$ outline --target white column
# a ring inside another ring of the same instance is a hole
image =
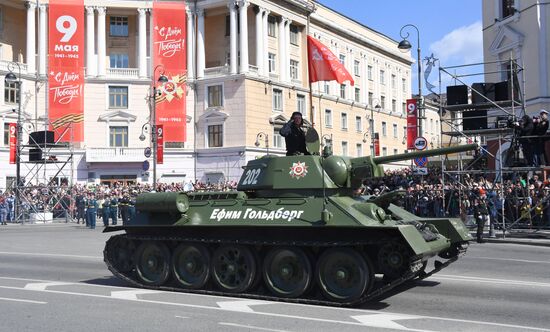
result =
[[[285,71],[285,77],[287,81],[291,81],[290,72],[290,25],[292,21],[289,19],[285,19],[285,25],[284,23],[285,31],[284,36],[285,40],[284,47],[285,53],[284,51]]]
[[[35,32],[36,28],[35,19],[35,15],[36,3],[30,1],[26,3],[27,12],[26,41],[26,61],[28,73],[36,73],[36,60],[35,62],[36,54],[36,34]]]
[[[41,4],[39,7],[39,76],[46,76],[46,66],[47,60],[46,62],[47,54],[46,46],[47,36],[46,32],[47,26],[47,18],[46,13],[47,5]]]
[[[194,12],[190,7],[186,7],[187,19],[187,79],[190,80],[194,79],[194,62],[193,51],[195,47],[194,43],[195,35]]]
[[[263,47],[263,30],[262,17],[264,9],[261,7],[257,7],[256,10],[255,22],[256,28],[256,65],[258,68],[258,74],[263,75]]]
[[[240,72],[245,73],[249,71],[249,65],[248,42],[248,24],[247,9],[250,4],[250,2],[246,0],[241,0],[239,4],[240,29],[240,41],[239,39],[240,45]]]
[[[230,1],[228,4],[230,20],[230,74],[237,74],[237,15],[234,1]]]
[[[286,18],[282,17],[281,17],[278,24],[279,50],[279,65],[280,81],[287,81],[285,61],[286,53],[287,52],[285,42],[286,44],[285,32],[285,28]]]
[[[269,76],[269,66],[268,47],[269,43],[268,42],[269,38],[268,33],[268,18],[270,11],[268,10],[264,10],[263,23],[262,21],[263,31],[263,41],[264,39],[263,48],[264,72],[265,76]]]
[[[198,26],[197,41],[197,78],[203,78],[205,69],[205,47],[204,40],[205,32],[204,13],[204,9],[197,9],[197,16],[198,20],[197,24]]]
[[[95,42],[94,38],[95,32],[95,24],[94,20],[95,18],[94,11],[94,7],[88,6],[86,9],[86,55],[86,76],[97,76],[95,53]]]
[[[97,67],[98,76],[106,76],[106,35],[105,30],[106,18],[105,13],[106,15],[106,7],[97,7],[96,9],[98,13],[97,22],[98,26],[97,31],[97,54],[98,60],[97,64],[98,68]]]
[[[147,78],[147,50],[146,46],[147,40],[146,26],[147,16],[147,8],[138,8],[139,23],[138,30],[138,48],[139,70],[139,78]]]

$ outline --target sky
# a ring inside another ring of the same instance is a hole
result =
[[[397,41],[401,41],[400,28],[407,24],[413,24],[418,28],[420,36],[421,55],[423,59],[433,53],[434,57],[439,59],[439,65],[443,67],[483,62],[482,24],[481,1],[477,0],[326,0],[317,0],[322,4],[344,15]],[[416,60],[417,36],[415,28],[407,28],[404,32],[410,33],[409,41],[412,45],[412,57]],[[438,71],[436,66],[428,77],[428,81],[436,86],[433,91],[439,92],[438,77]],[[412,90],[414,94],[417,90],[417,68],[415,63],[412,68]],[[451,75],[442,74],[443,85],[453,84]],[[429,93],[422,79],[423,94]],[[424,71],[426,62],[424,61],[422,71]],[[480,68],[472,70],[480,72]]]

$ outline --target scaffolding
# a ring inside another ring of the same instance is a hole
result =
[[[532,174],[537,171],[542,171],[542,167],[521,167],[519,155],[518,133],[510,124],[516,123],[519,118],[525,114],[524,94],[525,80],[520,83],[517,76],[524,70],[513,58],[503,61],[497,61],[439,68],[439,79],[440,93],[439,104],[441,119],[440,123],[442,136],[449,137],[448,143],[442,138],[442,145],[460,144],[463,140],[480,143],[480,147],[469,163],[465,164],[464,154],[457,155],[457,170],[447,168],[449,161],[448,157],[441,160],[441,167],[443,186],[445,188],[445,181],[451,179],[458,183],[460,211],[464,211],[462,204],[466,190],[465,179],[471,175],[482,175],[493,180],[493,185],[491,189],[497,192],[500,205],[497,221],[497,226],[505,233],[518,225],[525,216],[520,213],[511,214],[515,217],[507,224],[505,207],[505,176],[513,178],[525,173]],[[502,100],[489,96],[474,85],[465,83],[472,77],[483,76],[484,81],[486,74],[499,75],[506,78],[507,99]],[[450,105],[441,97],[443,82],[449,82],[449,78],[456,83],[467,87],[469,103]],[[463,125],[465,119],[464,114],[475,110],[484,110],[488,112],[480,116],[466,116],[471,121],[486,121],[487,125],[483,129],[464,130]],[[527,187],[518,197],[517,192],[515,198],[518,202],[524,200],[529,194]],[[530,217],[531,212],[549,199],[547,194],[537,206],[533,205],[527,213]],[[484,160],[493,162],[494,169],[482,165]],[[488,65],[499,69],[489,72],[485,71]],[[444,117],[445,112],[450,112],[449,118]],[[476,70],[482,65],[484,70]],[[445,131],[445,126],[451,130]]]
[[[62,218],[67,222],[73,218],[72,212],[74,199],[70,194],[74,177],[74,167],[73,160],[74,152],[72,123],[70,123],[55,127],[48,121],[42,121],[45,129],[36,131],[35,125],[39,121],[31,121],[21,124],[23,136],[29,140],[21,144],[18,161],[20,165],[20,182],[14,181],[12,187],[19,200],[15,202],[15,222],[49,222],[56,218]],[[54,134],[49,128],[55,128],[55,139],[50,139]]]

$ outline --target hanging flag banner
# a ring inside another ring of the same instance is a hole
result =
[[[16,162],[17,146],[17,124],[15,123],[9,123],[9,163],[11,164],[15,164]]]
[[[49,53],[48,64],[49,104],[48,113],[51,124],[50,130],[54,130],[56,141],[68,142],[69,141],[80,142],[84,141],[83,119],[84,121],[83,102],[84,76],[84,0],[49,0],[49,43],[48,47]],[[72,123],[72,137],[69,129]]]
[[[311,82],[336,80],[338,83],[342,84],[347,80],[349,80],[351,85],[354,86],[354,81],[351,74],[347,71],[345,67],[333,53],[323,44],[318,40],[310,36],[307,36],[308,54],[308,59],[309,81]]]
[[[157,145],[157,155],[156,153],[157,160],[157,164],[163,164],[163,154],[164,138],[164,134],[163,125],[157,125],[156,130],[157,131],[156,135],[157,135],[156,139]]]
[[[374,152],[375,156],[380,156],[380,144],[379,133],[374,133],[373,140],[373,144]]]
[[[186,142],[186,136],[186,76],[187,72],[186,63],[186,30],[187,20],[184,1],[170,2],[154,1],[152,14],[153,18],[153,61],[154,67],[152,76],[159,92],[155,97],[156,107],[156,123],[162,125],[164,129],[164,139],[170,142]],[[162,85],[156,82],[161,75],[167,76],[168,82]]]
[[[407,115],[407,150],[415,150],[415,146],[414,143],[417,137],[417,99],[406,99]]]

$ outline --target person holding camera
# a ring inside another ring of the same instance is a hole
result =
[[[533,135],[539,136],[533,139],[535,164],[535,165],[539,166],[543,166],[549,164],[550,160],[547,155],[545,147],[547,139],[545,136],[549,126],[548,117],[548,112],[543,109],[540,112],[540,117],[534,117],[534,126]]]
[[[305,132],[303,128],[303,120],[301,112],[293,112],[290,120],[281,128],[279,132],[281,136],[285,137],[286,148],[287,152],[286,155],[290,156],[299,154],[310,155],[306,147]]]
[[[531,139],[525,136],[532,136],[534,127],[533,119],[529,115],[525,114],[522,118],[520,122],[516,127],[518,128],[518,133],[520,137],[519,140],[527,166],[535,166],[533,147],[532,148],[533,143]]]

